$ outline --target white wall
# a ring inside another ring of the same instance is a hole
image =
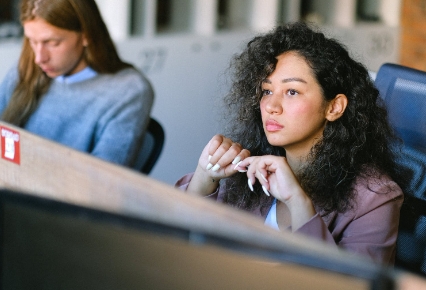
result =
[[[172,184],[183,175],[194,170],[197,163],[199,155],[207,142],[213,135],[220,132],[220,125],[216,103],[228,88],[223,82],[223,74],[228,66],[230,58],[233,54],[241,50],[243,45],[254,34],[244,33],[225,33],[211,36],[191,36],[159,37],[151,39],[135,39],[122,42],[118,45],[121,55],[146,72],[155,87],[156,97],[153,109],[153,116],[162,123],[166,131],[166,141],[163,153],[150,175],[154,178]],[[372,71],[377,71],[383,62],[398,62],[398,30],[379,26],[347,28],[324,27],[328,34],[341,40],[349,46],[354,57],[365,64]]]
[[[231,56],[241,50],[242,44],[254,35],[247,32],[229,32],[207,36],[199,36],[191,34],[128,39],[117,42],[117,46],[122,57],[131,62],[144,71],[154,86],[156,97],[152,114],[163,124],[166,134],[166,140],[163,153],[150,175],[154,178],[172,184],[183,175],[194,170],[199,156],[204,146],[211,137],[221,131],[216,103],[227,89],[223,84],[221,75],[227,67]],[[324,27],[327,33],[343,40],[353,52],[357,59],[365,63],[370,70],[377,71],[381,64],[385,62],[398,62],[398,29],[384,26],[371,26],[358,26],[347,28]],[[0,79],[2,79],[7,70],[19,57],[20,41],[0,42]]]
[[[234,34],[228,34],[209,37],[186,35],[188,36],[159,37],[147,40],[142,38],[130,40],[120,43],[118,47],[123,57],[132,62],[138,67],[145,71],[154,86],[156,96],[152,114],[165,128],[166,139],[163,153],[150,175],[154,178],[172,184],[183,175],[194,170],[197,164],[199,155],[206,144],[214,134],[220,132],[217,103],[226,89],[223,85],[221,76],[228,64],[231,55],[239,50],[243,40],[248,39],[248,35]]]
[[[180,24],[187,28],[182,32],[169,35],[156,34],[155,21],[157,0],[134,0],[137,9],[132,13],[131,0],[96,0],[107,25],[122,57],[144,71],[154,86],[156,97],[152,114],[164,126],[166,137],[164,151],[150,175],[154,178],[172,184],[185,173],[194,170],[200,153],[210,137],[220,131],[221,125],[218,119],[219,113],[216,103],[228,88],[223,84],[224,78],[220,76],[225,72],[232,54],[240,51],[243,44],[254,35],[254,31],[262,31],[272,27],[281,12],[284,21],[294,21],[300,18],[300,8],[301,0],[285,0],[280,10],[280,0],[229,0],[229,31],[217,33],[216,28],[217,15],[214,7],[218,4],[218,0],[173,0],[172,31],[182,31]],[[354,0],[321,0],[328,11],[317,10],[321,13],[332,12],[331,16],[327,14],[324,30],[330,35],[342,40],[350,49],[355,57],[366,65],[372,72],[377,71],[383,62],[398,62],[398,53],[399,34],[398,27],[400,0],[374,0],[377,11],[384,23],[371,24],[354,23],[355,11]],[[0,81],[7,70],[19,57],[21,40],[0,42]],[[133,19],[135,31],[140,35],[137,39],[130,36],[131,16]],[[341,23],[332,17],[343,16],[352,21]]]

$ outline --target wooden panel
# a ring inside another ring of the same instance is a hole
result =
[[[318,267],[350,275],[346,279],[341,275],[337,275],[347,283],[354,279],[355,288],[368,282],[374,281],[383,270],[355,255],[340,251],[319,242],[289,233],[276,231],[263,225],[262,221],[244,212],[235,210],[227,206],[218,204],[204,198],[190,196],[170,186],[152,179],[132,170],[121,167],[41,138],[18,128],[0,122],[0,126],[6,127],[19,133],[20,165],[14,163],[4,158],[0,158],[0,185],[6,188],[29,192],[33,195],[93,209],[140,219],[166,225],[231,241],[233,245],[240,243],[246,247],[255,249],[259,252],[275,253],[276,261],[289,260],[309,266]]]
[[[415,290],[426,289],[426,280],[422,277],[415,275],[414,275],[407,273],[399,273],[396,278],[396,285],[395,289],[402,290]]]
[[[123,222],[106,222],[101,218],[92,219],[90,213],[61,215],[57,211],[44,211],[34,207],[7,204],[4,209],[7,220],[2,230],[4,236],[2,257],[6,261],[0,285],[5,289],[34,289],[38,285],[44,285],[44,289],[191,289],[283,289],[284,284],[286,289],[369,289],[369,281],[349,276],[289,263],[279,263],[207,245],[191,245],[182,240],[165,235],[148,233],[136,228],[123,227]]]
[[[20,166],[0,157],[0,185],[8,188],[31,192],[36,195],[87,207],[142,218],[153,221],[160,222],[193,230],[233,237],[243,241],[247,240],[260,245],[280,247],[301,242],[292,235],[287,235],[265,227],[261,221],[248,214],[236,211],[202,198],[190,196],[170,186],[154,180],[135,171],[118,166],[39,137],[20,129],[0,122],[0,126],[5,126],[20,133]],[[330,249],[306,241],[306,246],[312,247],[312,251],[324,252],[330,254],[340,254]]]

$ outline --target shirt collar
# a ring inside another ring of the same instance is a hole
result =
[[[68,84],[80,82],[95,77],[98,73],[90,67],[88,65],[87,67],[80,71],[74,74],[68,76],[62,75],[55,78],[55,81]]]

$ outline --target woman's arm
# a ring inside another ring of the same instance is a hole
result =
[[[367,185],[364,178],[357,181],[355,188],[357,193],[354,208],[346,212],[337,214],[333,213],[323,218],[318,214],[296,231],[297,232],[311,237],[315,237],[328,243],[335,244],[342,248],[354,253],[358,253],[370,257],[373,261],[384,264],[394,264],[396,242],[398,230],[400,211],[403,200],[403,195],[402,191],[397,184],[385,177],[379,179],[370,180]]]
[[[13,66],[7,73],[3,80],[1,81],[0,86],[0,117],[6,108],[7,107],[11,97],[17,84],[18,78],[18,72],[17,67]]]
[[[150,114],[154,98],[154,94],[150,84],[142,75],[135,71],[128,69],[118,73],[112,78],[110,83],[111,89],[109,93],[114,100],[98,121],[95,136],[94,145],[91,154],[105,160],[126,166],[133,167],[141,146],[145,132],[144,130],[147,126],[150,118]]]

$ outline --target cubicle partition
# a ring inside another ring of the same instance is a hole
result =
[[[248,214],[200,197],[195,197],[132,170],[112,164],[34,135],[16,127],[0,122],[1,141],[0,176],[0,254],[1,289],[283,289],[412,289],[413,280],[420,285],[425,285],[422,279],[381,267],[359,257],[297,235],[276,231],[263,225],[262,221]]]

